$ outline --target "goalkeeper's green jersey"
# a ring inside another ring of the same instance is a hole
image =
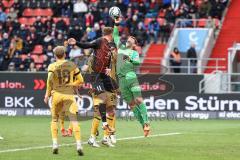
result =
[[[127,48],[126,45],[121,43],[120,40],[118,28],[116,25],[114,28],[113,35],[114,41],[118,49],[117,60],[117,66],[116,68],[118,77],[121,78],[121,77],[134,78],[136,77],[135,70],[138,65],[140,65],[140,61],[138,52],[134,50],[130,49]],[[127,55],[130,59],[129,61],[124,59]]]

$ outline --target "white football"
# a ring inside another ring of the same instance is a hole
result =
[[[109,16],[113,18],[117,18],[121,16],[121,11],[118,7],[114,6],[115,7],[111,7],[109,10]]]

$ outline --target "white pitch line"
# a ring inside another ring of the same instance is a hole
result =
[[[45,145],[47,146],[42,146],[30,147],[24,148],[12,149],[4,150],[0,151],[0,153],[14,152],[23,151],[33,150],[40,149],[50,148],[53,146],[51,145]],[[175,132],[177,133],[173,133],[157,134],[148,136],[147,138],[155,137],[168,136],[176,135],[180,135],[182,133]],[[138,139],[146,138],[143,136],[137,136],[133,137],[130,137],[120,138],[116,140],[118,141],[131,140]],[[71,146],[77,144],[75,143],[71,143],[67,144],[63,144],[59,145],[60,147],[67,146]],[[83,142],[82,144],[87,144],[87,142]]]

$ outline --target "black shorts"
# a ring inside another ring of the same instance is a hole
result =
[[[95,94],[99,94],[105,91],[112,92],[115,90],[117,90],[119,87],[116,81],[109,76],[108,76],[104,73],[92,73],[91,76],[91,80],[93,88],[93,89],[95,92]]]

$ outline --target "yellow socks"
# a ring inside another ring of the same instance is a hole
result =
[[[75,137],[76,141],[80,141],[81,139],[80,127],[77,121],[73,121],[75,122],[70,122],[71,125],[72,123],[73,130]]]
[[[58,128],[57,124],[58,126],[57,122],[52,121],[51,124],[51,129],[52,139],[57,139],[58,135]]]
[[[100,123],[101,118],[99,117],[101,116],[96,116],[93,118],[91,130],[91,135],[95,137]]]

